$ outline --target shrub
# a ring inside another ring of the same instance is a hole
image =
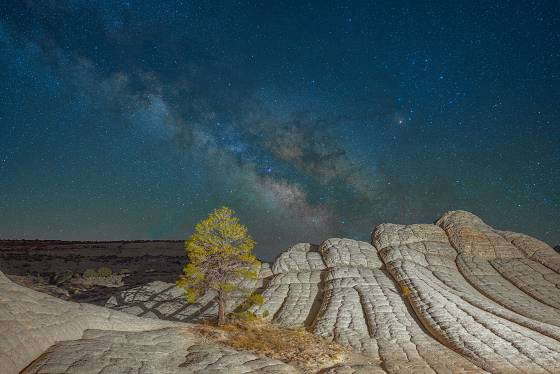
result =
[[[258,292],[254,292],[248,297],[248,301],[250,304],[250,306],[257,305],[263,305],[265,301],[263,296],[259,293]]]
[[[99,268],[97,272],[99,277],[108,277],[112,275],[113,274],[112,269],[106,266],[103,266]]]
[[[74,275],[74,273],[73,272],[68,270],[61,274],[57,274],[55,278],[56,285],[57,284],[61,284],[70,281]]]
[[[403,286],[402,291],[403,296],[407,297],[410,293],[410,289],[406,286]]]
[[[244,321],[254,321],[260,318],[253,312],[248,310],[252,307],[259,305],[263,305],[265,301],[264,297],[258,292],[253,292],[247,296],[243,302],[237,307],[234,313],[231,313],[231,316],[236,319]],[[263,312],[261,317],[267,317],[269,312],[265,310],[266,314]]]
[[[258,320],[258,316],[253,312],[249,311],[243,311],[241,312],[234,312],[230,314],[230,317],[237,320],[248,322],[250,322]]]
[[[129,274],[130,272],[131,271],[127,268],[122,268],[119,272],[120,275]]]
[[[83,277],[86,278],[92,278],[97,276],[98,275],[96,271],[93,269],[86,269],[83,274]]]

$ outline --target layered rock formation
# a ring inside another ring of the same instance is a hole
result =
[[[520,292],[515,294],[513,287],[507,288],[506,279],[497,272],[492,272],[492,260],[523,255],[515,246],[509,247],[505,239],[471,215],[465,212],[451,212],[438,221],[438,226],[428,225],[381,225],[374,231],[373,240],[389,271],[402,289],[406,289],[407,299],[421,323],[439,342],[459,353],[480,367],[491,372],[556,372],[560,370],[558,332],[557,327],[523,315],[525,300],[521,298],[513,311],[490,297],[497,294],[503,299],[522,296]],[[535,309],[547,308],[545,305],[535,305]]]
[[[405,225],[383,224],[374,229],[371,244],[345,239],[329,239],[320,245],[298,244],[281,255],[272,266],[273,275],[268,279],[264,293],[266,303],[254,310],[258,313],[267,314],[272,321],[287,326],[305,326],[316,334],[352,347],[376,358],[385,373],[439,372],[551,373],[560,372],[560,256],[546,244],[526,235],[495,230],[469,212],[455,211],[446,213],[435,225]],[[348,367],[339,372],[351,372],[359,370]]]
[[[368,360],[349,361],[323,371],[331,374],[385,373],[560,373],[560,255],[543,242],[522,234],[496,230],[471,213],[455,211],[444,214],[435,224],[400,225],[383,223],[372,232],[372,244],[348,239],[328,239],[319,245],[297,244],[280,255],[271,267],[263,266],[259,282],[249,285],[262,291],[266,302],[252,311],[277,324],[288,327],[304,326],[315,334],[350,347]],[[216,311],[210,293],[196,305],[186,305],[181,291],[169,283],[155,282],[125,291],[107,303],[110,307],[152,319],[140,318],[104,308],[67,302],[15,285],[0,274],[0,372],[13,373],[27,366],[24,372],[35,373],[121,372],[144,373],[213,373],[295,372],[294,368],[284,363],[200,341],[191,330],[191,325],[178,321],[194,321]],[[238,304],[234,299],[229,309]]]
[[[297,372],[294,368],[279,361],[233,350],[216,344],[205,344],[193,333],[192,326],[188,324],[140,318],[124,313],[97,306],[67,302],[13,283],[0,272],[0,374],[19,373],[67,374],[74,373],[291,373]]]
[[[316,334],[357,349],[375,358],[379,364],[379,372],[403,373],[422,372],[481,372],[478,367],[438,342],[423,329],[409,309],[398,286],[387,272],[385,266],[374,247],[368,243],[345,239],[329,239],[319,246],[307,245],[297,245],[285,252],[277,259],[272,268],[273,273],[263,294],[267,302],[254,310],[261,315],[268,314],[274,322],[291,327],[305,325]]]

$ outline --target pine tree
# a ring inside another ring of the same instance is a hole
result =
[[[177,285],[185,289],[185,294],[188,302],[193,303],[206,292],[211,291],[216,293],[216,301],[218,305],[218,325],[223,325],[226,319],[225,312],[225,306],[227,299],[232,292],[245,291],[240,284],[244,279],[256,279],[260,263],[252,253],[255,242],[248,233],[247,228],[240,223],[233,210],[227,207],[223,207],[213,211],[208,217],[196,225],[194,234],[185,242],[185,246],[188,262],[184,267],[183,274],[177,281]]]

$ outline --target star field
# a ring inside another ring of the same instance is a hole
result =
[[[86,240],[187,238],[198,221],[214,208],[225,204],[235,209],[257,241],[257,254],[268,260],[296,241],[317,242],[336,235],[367,240],[373,226],[383,222],[406,223],[431,222],[448,209],[468,209],[496,227],[531,234],[553,245],[559,244],[560,176],[560,6],[557,1],[445,2],[310,2],[68,1],[30,1],[5,3],[0,15],[0,237]]]

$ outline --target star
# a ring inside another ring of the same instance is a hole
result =
[[[99,2],[11,2],[1,10],[0,32],[2,85],[0,92],[0,196],[0,236],[51,235],[50,229],[66,228],[62,237],[91,237],[92,227],[98,227],[99,241],[120,232],[133,237],[146,237],[146,227],[158,226],[157,236],[183,239],[189,229],[215,208],[225,204],[235,209],[259,244],[258,253],[268,260],[292,243],[346,236],[366,240],[373,222],[425,221],[439,216],[443,209],[459,208],[480,213],[503,228],[525,227],[525,233],[560,244],[557,227],[560,156],[555,125],[560,123],[557,37],[558,19],[546,16],[546,2],[520,2],[520,7],[506,7],[486,18],[473,2],[461,2],[459,11],[445,7],[427,13],[419,6],[397,9],[389,2],[352,2],[334,9],[323,1],[281,4],[282,12],[290,22],[282,22],[262,4],[203,2],[193,7],[171,0],[159,3],[135,1]],[[522,29],[508,21],[521,13],[528,22]],[[80,224],[73,212],[87,211],[89,224]]]

